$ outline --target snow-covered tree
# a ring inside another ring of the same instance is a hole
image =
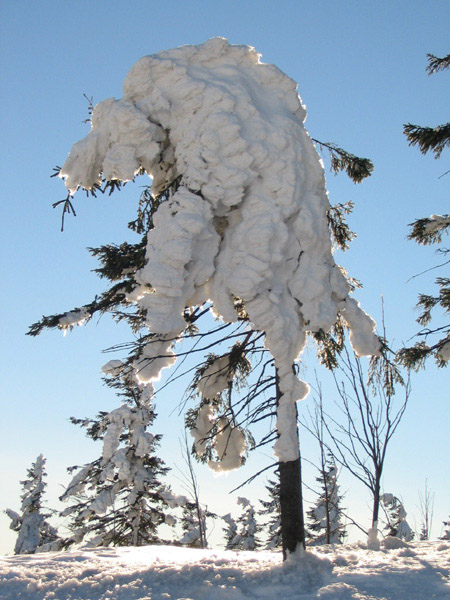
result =
[[[296,402],[306,396],[309,387],[297,378],[296,363],[310,333],[318,342],[322,358],[331,365],[344,327],[350,329],[350,340],[358,355],[379,354],[381,345],[374,333],[375,324],[352,297],[353,283],[334,261],[331,238],[344,249],[352,236],[342,219],[349,206],[329,206],[322,163],[303,124],[306,114],[296,90],[296,84],[276,67],[262,63],[254,48],[231,45],[220,37],[198,46],[186,46],[140,59],[131,70],[124,83],[124,98],[103,101],[93,109],[91,133],[75,145],[58,173],[65,181],[69,194],[63,201],[63,214],[73,211],[72,198],[79,186],[93,194],[99,189],[111,191],[144,172],[152,177],[152,189],[141,197],[137,220],[129,225],[145,237],[137,244],[108,245],[93,251],[104,264],[98,273],[117,283],[85,307],[43,319],[30,330],[35,335],[45,327],[69,328],[91,319],[96,312],[111,312],[119,319],[126,319],[140,336],[131,362],[142,385],[151,382],[176,361],[176,342],[196,333],[195,324],[209,310],[224,322],[240,324],[240,339],[226,357],[237,347],[242,356],[262,336],[276,372],[276,401],[262,403],[261,413],[277,414],[274,451],[280,466],[280,490],[284,555],[304,543]],[[198,443],[206,438],[201,427],[209,424],[212,457],[207,460],[215,471],[239,467],[246,453],[248,438],[232,407],[216,406],[206,390],[198,390],[206,407],[195,424]],[[370,161],[361,161],[328,143],[334,170],[345,169],[356,182],[371,173]],[[232,384],[230,360],[228,385]]]
[[[260,503],[262,507],[258,512],[258,516],[262,517],[265,521],[261,527],[261,531],[265,532],[266,540],[263,546],[267,549],[278,549],[282,547],[281,522],[280,491],[280,485],[279,476],[274,480],[268,480],[268,484],[265,486],[269,496],[269,500],[261,499]]]
[[[387,522],[385,529],[388,536],[396,537],[405,541],[410,541],[414,538],[414,534],[406,519],[407,513],[401,501],[397,497],[390,493],[386,493],[381,496],[381,500],[385,509],[385,511]]]
[[[238,518],[234,520],[229,513],[221,518],[227,523],[227,528],[225,529],[226,547],[227,550],[255,550],[260,547],[260,542],[258,538],[260,527],[256,520],[256,516],[254,507],[248,499],[243,497],[237,497],[237,503],[241,508],[241,512]]]
[[[317,499],[313,506],[307,513],[309,519],[307,536],[309,545],[317,545],[342,543],[346,534],[345,526],[342,521],[341,503],[342,497],[339,492],[339,487],[337,483],[338,471],[333,455],[328,454],[316,480],[321,485],[321,490]]]
[[[28,478],[21,482],[23,488],[21,510],[20,514],[8,508],[6,513],[12,520],[9,528],[19,533],[14,550],[15,554],[30,554],[43,551],[56,550],[60,549],[60,540],[57,530],[47,520],[53,513],[44,507],[42,498],[46,485],[44,479],[46,475],[45,468],[46,459],[40,454],[27,472]]]
[[[222,516],[223,521],[226,523],[226,527],[223,529],[225,540],[225,549],[234,549],[234,543],[237,538],[237,528],[238,528],[236,520],[232,516],[230,512]]]
[[[398,360],[410,368],[418,369],[424,366],[425,360],[430,356],[434,357],[439,367],[445,367],[450,360],[450,323],[448,322],[442,326],[431,328],[432,312],[436,307],[440,307],[447,318],[450,313],[450,279],[447,272],[436,278],[438,289],[436,295],[420,294],[416,308],[422,311],[416,321],[424,328],[417,334],[424,339],[411,347],[403,348],[398,354]],[[404,132],[410,144],[418,147],[423,154],[430,152],[434,153],[436,159],[440,158],[442,152],[445,148],[450,146],[450,122],[445,124],[432,127],[424,127],[409,123],[404,126]],[[434,215],[413,221],[408,237],[421,245],[441,244],[444,235],[450,231],[450,214]],[[450,67],[450,54],[442,58],[429,54],[427,72],[431,75]],[[439,247],[437,251],[447,259],[439,267],[449,265],[448,255],[450,249]]]
[[[70,518],[68,526],[72,533],[65,542],[66,546],[82,541],[91,546],[136,546],[161,542],[158,528],[163,522],[173,526],[174,520],[169,513],[169,503],[177,505],[171,492],[165,488],[161,480],[168,470],[161,459],[156,455],[155,449],[161,436],[154,435],[147,431],[155,416],[151,401],[153,391],[150,384],[144,385],[137,381],[133,370],[120,361],[114,360],[104,366],[105,380],[110,386],[117,389],[124,402],[120,407],[110,412],[101,412],[96,419],[71,419],[74,424],[78,424],[85,428],[87,436],[94,440],[101,440],[103,444],[101,457],[81,467],[71,467],[68,472],[76,472],[60,500],[70,501],[71,505],[62,512],[62,516]]]
[[[442,540],[450,540],[450,519],[447,521],[443,521],[443,532],[439,539]]]
[[[213,519],[216,515],[207,510],[200,507],[197,503],[188,501],[184,504],[180,521],[181,522],[182,534],[179,540],[179,544],[190,547],[207,548],[207,539],[206,535],[207,529],[207,517],[212,517]]]

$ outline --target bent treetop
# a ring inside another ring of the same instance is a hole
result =
[[[307,113],[297,93],[296,83],[275,66],[260,62],[260,55],[250,46],[230,45],[224,38],[215,38],[197,46],[185,46],[141,58],[132,68],[124,81],[124,98],[104,100],[92,111],[92,132],[74,145],[60,173],[72,194],[80,187],[91,189],[104,179],[125,181],[144,171],[153,178],[152,189],[155,195],[179,178],[179,187],[157,210],[153,217],[154,227],[147,235],[146,264],[136,275],[138,286],[131,297],[145,310],[149,331],[160,335],[160,343],[148,344],[135,367],[142,384],[156,379],[163,368],[173,363],[172,340],[184,330],[183,309],[211,301],[215,314],[227,322],[237,321],[236,299],[242,301],[253,328],[265,332],[265,345],[272,355],[278,372],[281,397],[278,408],[276,454],[281,461],[295,460],[298,456],[295,421],[295,402],[307,394],[308,386],[294,375],[293,364],[304,348],[308,332],[329,331],[341,314],[349,329],[351,344],[358,355],[379,354],[380,343],[374,332],[375,323],[350,295],[349,285],[339,266],[334,262],[327,220],[328,201],[323,164],[303,124]]]

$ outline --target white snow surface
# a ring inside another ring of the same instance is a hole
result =
[[[135,299],[147,313],[148,329],[168,340],[184,331],[183,308],[212,301],[215,313],[225,321],[237,321],[234,298],[242,299],[253,327],[266,333],[265,344],[275,359],[282,395],[277,423],[279,437],[274,451],[281,462],[299,458],[294,403],[305,396],[309,388],[293,375],[293,364],[304,348],[308,332],[328,331],[340,313],[350,329],[350,341],[359,356],[379,353],[379,339],[374,335],[375,323],[349,295],[349,285],[333,257],[326,214],[329,207],[323,165],[303,124],[307,113],[297,93],[296,83],[273,65],[261,63],[259,54],[250,46],[230,45],[224,38],[214,38],[198,46],[185,46],[142,58],[132,68],[125,79],[123,99],[107,99],[94,107],[91,133],[74,145],[60,172],[72,194],[80,186],[87,189],[105,179],[131,180],[141,168],[153,177],[153,194],[157,194],[178,176],[183,177],[177,190],[154,214],[154,228],[147,237],[146,265],[135,275],[141,290]],[[157,380],[160,370],[174,362],[165,340],[161,349],[154,343],[145,348],[144,357],[135,365],[141,383]],[[152,363],[152,356],[167,356]]]
[[[0,596],[2,600],[174,600],[314,600],[423,600],[433,598],[443,600],[450,598],[450,542],[412,542],[400,548],[369,551],[355,544],[343,546],[322,546],[293,559],[283,566],[280,552],[207,550],[162,546],[85,549],[72,552],[0,557]]]

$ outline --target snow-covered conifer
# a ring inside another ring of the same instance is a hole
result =
[[[207,510],[202,508],[194,502],[187,501],[183,506],[182,515],[180,521],[181,522],[182,534],[179,540],[180,544],[185,546],[202,548],[207,547],[206,535],[207,529],[207,517],[215,517],[216,515]]]
[[[102,456],[82,467],[73,467],[68,470],[75,473],[61,499],[72,503],[61,515],[70,518],[69,525],[72,534],[66,541],[66,546],[83,541],[90,546],[126,545],[135,546],[159,542],[158,527],[165,522],[171,526],[175,522],[168,512],[169,504],[177,504],[171,494],[163,485],[161,479],[168,470],[155,452],[160,437],[147,431],[155,416],[151,401],[153,391],[150,385],[142,385],[136,380],[134,371],[120,361],[111,361],[103,367],[107,383],[118,390],[125,401],[120,407],[110,412],[101,412],[96,419],[71,419],[86,429],[88,437],[103,442]]]
[[[322,358],[330,365],[340,347],[339,334],[347,326],[353,347],[359,355],[379,354],[380,348],[373,321],[352,297],[353,283],[334,261],[332,242],[345,247],[352,235],[341,225],[346,208],[332,210],[326,192],[323,165],[304,126],[305,112],[293,81],[273,65],[263,64],[254,48],[230,45],[224,38],[216,38],[197,46],[186,46],[143,58],[134,65],[124,83],[124,98],[101,101],[93,110],[90,134],[74,146],[58,175],[65,179],[68,195],[63,205],[65,212],[72,210],[72,196],[80,186],[93,194],[100,189],[111,191],[144,172],[152,177],[152,191],[143,195],[132,229],[146,236],[137,244],[103,247],[95,251],[105,265],[98,271],[115,284],[91,303],[70,312],[45,318],[30,330],[35,335],[45,327],[71,328],[76,324],[89,321],[96,312],[110,312],[119,319],[126,319],[140,336],[131,362],[142,385],[151,382],[176,361],[175,343],[196,333],[194,324],[208,310],[240,331],[241,355],[255,348],[255,340],[264,338],[265,351],[271,355],[277,382],[275,399],[248,410],[250,401],[261,397],[261,389],[248,395],[236,411],[230,401],[225,410],[208,397],[224,383],[221,377],[198,390],[206,407],[192,425],[197,450],[202,451],[208,434],[211,443],[204,456],[213,470],[231,470],[242,464],[251,439],[243,429],[244,414],[248,414],[246,425],[276,413],[276,430],[271,430],[263,440],[274,442],[274,452],[280,464],[282,499],[297,502],[296,508],[282,507],[284,515],[299,515],[299,520],[284,527],[284,550],[293,551],[304,539],[301,520],[299,451],[296,402],[306,396],[309,386],[297,378],[296,362],[310,334],[317,340]],[[370,165],[328,143],[334,169],[345,169],[356,182],[371,173]]]
[[[342,543],[346,533],[345,526],[342,522],[341,502],[342,498],[339,492],[339,487],[337,483],[338,470],[333,457],[328,455],[323,469],[315,480],[320,483],[321,490],[317,499],[314,505],[307,513],[309,519],[307,535],[309,545],[317,545]]]
[[[390,493],[386,493],[381,496],[381,501],[385,509],[385,513],[387,518],[387,522],[385,530],[389,536],[396,537],[405,541],[411,541],[414,537],[414,533],[406,520],[407,513],[401,501],[397,497]]]
[[[10,525],[11,529],[18,532],[18,536],[14,550],[15,554],[31,554],[37,552],[49,550],[58,550],[60,546],[60,540],[56,529],[46,520],[51,516],[52,512],[44,508],[42,498],[46,485],[44,480],[46,459],[40,454],[27,472],[29,478],[21,482],[23,488],[21,510],[20,514],[8,508],[5,512],[12,520]]]
[[[269,500],[261,499],[260,503],[263,507],[258,511],[258,515],[266,521],[261,526],[261,531],[265,533],[266,539],[264,545],[265,549],[278,549],[282,547],[281,524],[280,487],[279,475],[276,480],[268,480],[268,484],[265,486],[269,496]]]
[[[438,538],[441,540],[450,540],[450,519],[447,521],[443,521],[443,532],[441,536]]]
[[[222,529],[224,534],[225,540],[225,549],[234,549],[234,544],[237,537],[237,524],[235,519],[231,515],[231,513],[226,513],[228,514],[222,516],[222,519],[226,522],[226,527]]]
[[[243,497],[238,497],[237,502],[241,509],[241,513],[235,521],[229,513],[223,517],[228,526],[225,531],[226,543],[226,549],[241,550],[255,550],[260,547],[260,542],[258,538],[258,534],[261,528],[257,523],[254,507],[248,499]]]

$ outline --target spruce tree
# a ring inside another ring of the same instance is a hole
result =
[[[441,536],[438,538],[441,540],[450,540],[450,519],[447,521],[443,521],[443,532]]]
[[[226,522],[226,527],[222,529],[224,534],[225,540],[225,550],[234,549],[235,540],[237,539],[237,524],[235,519],[231,515],[231,513],[226,513],[228,514],[222,516],[222,519]]]
[[[81,467],[71,467],[68,471],[75,474],[60,500],[72,502],[70,506],[62,512],[62,516],[70,518],[68,526],[73,534],[64,541],[66,546],[84,541],[88,546],[137,546],[161,542],[157,527],[166,522],[172,526],[175,522],[168,514],[169,503],[174,504],[171,492],[163,486],[162,480],[168,470],[155,452],[161,436],[152,434],[146,430],[153,422],[155,415],[151,402],[152,393],[149,387],[138,383],[133,370],[120,361],[110,361],[104,368],[106,383],[115,389],[124,402],[120,407],[110,412],[102,412],[94,419],[71,419],[73,423],[84,427],[89,438],[102,441],[103,449],[101,457]]]
[[[242,361],[261,366],[257,386],[234,404],[223,400],[240,386],[238,368],[214,399],[202,397],[200,421],[212,421],[208,431],[200,431],[197,416],[192,415],[192,429],[199,430],[197,442],[211,440],[204,457],[215,470],[235,469],[244,462],[248,448],[275,441],[279,458],[281,506],[284,556],[304,543],[300,464],[295,401],[307,394],[307,384],[298,382],[296,360],[310,333],[318,343],[320,358],[331,368],[342,345],[344,327],[349,327],[362,354],[379,353],[380,345],[373,332],[374,324],[350,295],[356,283],[333,261],[331,243],[345,249],[353,236],[344,220],[352,205],[330,206],[326,194],[322,165],[303,126],[304,112],[291,80],[278,71],[275,82],[273,68],[260,62],[252,48],[229,45],[225,39],[213,39],[200,46],[174,50],[178,60],[199,61],[211,72],[212,82],[195,81],[195,70],[175,69],[186,85],[167,80],[173,53],[143,58],[129,74],[124,99],[103,101],[92,112],[92,131],[70,154],[65,164],[54,173],[66,179],[68,195],[55,205],[63,206],[63,216],[74,212],[73,195],[80,186],[89,194],[118,191],[125,182],[147,172],[154,180],[141,196],[136,220],[128,225],[142,237],[137,243],[111,244],[90,250],[103,263],[97,273],[113,284],[89,303],[75,310],[47,317],[31,327],[30,335],[37,335],[45,327],[66,329],[106,312],[129,323],[137,337],[128,359],[141,382],[148,383],[185,352],[174,353],[177,342],[191,338],[198,342],[212,331],[197,330],[201,317],[211,311],[226,323],[214,329],[214,333],[228,329],[228,339],[236,342],[226,355],[241,355]],[[371,174],[372,164],[366,159],[360,159],[332,144],[323,144],[331,153],[334,171],[345,170],[355,183]],[[284,119],[284,133],[260,110],[243,79],[251,77],[262,95],[274,84]],[[229,89],[221,83],[218,97],[214,71],[218,56],[238,70],[244,60],[250,70]],[[256,233],[259,258],[246,251],[231,261],[226,259],[227,252],[238,249],[232,239],[238,228]],[[256,444],[248,428],[260,419],[271,420],[275,412],[279,422]],[[135,93],[147,95],[148,73],[143,65],[157,69],[164,82],[153,81],[148,99],[134,97],[135,75],[141,88]],[[243,135],[249,114],[255,119],[254,131],[274,130],[260,146],[260,132],[248,141]],[[280,157],[279,140],[284,136],[293,156],[278,163],[279,175],[273,176],[273,166]],[[241,218],[250,198],[265,200]],[[232,276],[220,274],[220,267],[232,265]],[[289,270],[297,273],[298,283],[285,279]],[[325,290],[314,302],[307,293]],[[236,92],[243,101],[244,112],[233,98]],[[304,302],[295,297],[308,287]],[[265,218],[271,235],[263,234]],[[193,96],[182,101],[179,91]],[[212,345],[206,344],[195,352],[208,350]],[[270,318],[264,306],[268,305],[274,314]],[[258,191],[263,180],[265,188],[263,196]],[[296,338],[286,345],[286,334]]]
[[[269,500],[261,499],[259,503],[263,506],[258,512],[258,516],[262,517],[265,521],[261,528],[265,535],[266,539],[264,547],[269,550],[282,548],[281,521],[280,492],[280,486],[279,475],[275,480],[268,480],[268,484],[265,486],[269,496]]]
[[[256,516],[254,507],[248,499],[243,497],[238,497],[237,502],[241,507],[241,513],[235,521],[229,514],[222,517],[228,525],[225,532],[227,550],[248,550],[252,551],[257,549],[261,546],[258,536],[261,529],[256,520]]]
[[[321,485],[321,490],[317,499],[314,505],[307,513],[309,519],[307,535],[309,545],[317,545],[342,543],[346,535],[346,531],[345,526],[342,522],[342,514],[340,505],[342,498],[339,492],[339,487],[337,483],[338,470],[333,456],[329,453],[326,458],[324,466],[316,480]]]
[[[447,319],[450,314],[450,279],[444,271],[435,281],[437,288],[436,294],[420,294],[416,307],[420,312],[417,322],[424,328],[417,334],[423,339],[410,347],[406,347],[399,351],[397,357],[400,362],[409,368],[419,369],[424,367],[426,359],[432,355],[440,368],[446,366],[450,360],[450,322],[435,328],[430,326],[434,309],[440,307]],[[444,214],[421,218],[411,223],[408,238],[421,245],[434,245],[438,246],[437,250],[445,259],[443,263],[436,268],[449,265],[448,256],[450,249],[441,247],[442,237],[450,231],[450,214]],[[436,159],[440,158],[443,150],[450,145],[450,123],[440,125],[432,127],[424,127],[409,123],[404,125],[404,132],[410,145],[417,146],[423,154],[430,152],[434,154]],[[429,54],[427,71],[429,75],[448,69],[450,65],[450,54],[442,58]]]
[[[395,496],[389,493],[386,493],[381,496],[381,500],[384,507],[387,520],[385,530],[389,536],[396,537],[405,541],[410,541],[414,538],[414,534],[406,519],[407,513],[401,501]]]
[[[14,554],[32,554],[36,552],[56,550],[60,549],[60,540],[57,530],[47,520],[54,512],[44,508],[42,499],[46,484],[44,480],[46,475],[45,468],[46,459],[40,454],[27,472],[28,478],[21,482],[23,488],[21,510],[20,514],[8,508],[6,513],[12,520],[9,528],[19,533],[14,550]]]
[[[206,534],[207,530],[207,517],[215,518],[216,515],[207,510],[200,507],[197,503],[188,501],[183,506],[181,520],[180,518],[182,533],[180,540],[179,538],[179,543],[184,546],[200,548],[207,548],[207,538]]]

